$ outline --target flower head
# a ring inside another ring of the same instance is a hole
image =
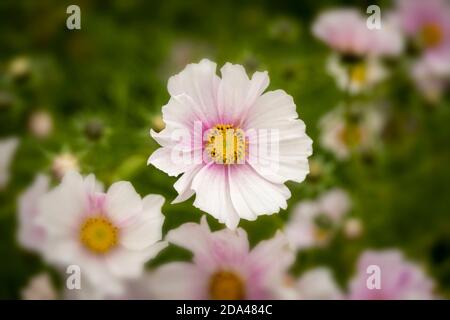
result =
[[[349,294],[349,299],[376,300],[393,300],[416,299],[433,299],[433,283],[418,266],[406,260],[401,252],[394,250],[386,250],[384,251],[367,251],[363,253],[358,262],[357,273],[350,283]],[[370,289],[368,287],[368,277],[371,276],[367,272],[369,266],[375,266],[379,268],[380,274],[379,288],[375,287]]]
[[[397,0],[397,8],[396,12],[400,24],[406,34],[427,54],[439,54],[440,52],[450,50],[450,6],[447,0],[430,0],[426,1],[418,0]]]
[[[319,122],[319,126],[321,131],[320,140],[322,147],[332,152],[338,159],[343,160],[348,159],[353,152],[364,152],[373,150],[379,144],[380,136],[385,124],[385,118],[382,112],[374,106],[361,106],[361,108],[352,107],[347,109],[339,106],[323,116]]]
[[[204,216],[200,224],[187,223],[167,234],[167,241],[190,250],[193,254],[193,262],[175,262],[162,266],[153,273],[151,283],[155,297],[165,299],[218,299],[222,300],[239,299],[269,299],[274,297],[279,287],[282,283],[283,275],[294,259],[294,255],[282,234],[278,232],[272,239],[261,242],[254,248],[250,250],[246,232],[240,228],[236,230],[223,229],[215,232],[211,232]]]
[[[160,211],[165,199],[158,195],[149,195],[142,199],[136,192],[129,182],[115,182],[106,193],[102,192],[93,175],[84,178],[78,173],[72,171],[65,175],[60,185],[41,197],[38,206],[38,222],[46,232],[46,239],[43,250],[45,258],[51,263],[64,267],[73,264],[80,266],[84,277],[92,284],[107,292],[119,294],[123,288],[121,280],[136,278],[142,274],[144,263],[157,254],[167,244],[160,242],[162,235],[162,226],[164,218]]]
[[[243,67],[239,65],[226,64],[221,68],[222,79],[216,75],[216,64],[208,60],[202,60],[199,64],[189,64],[182,72],[169,79],[168,88],[171,97],[169,103],[163,107],[164,129],[158,133],[151,131],[152,137],[162,146],[151,155],[148,162],[171,176],[181,176],[174,186],[179,194],[174,203],[184,201],[196,194],[194,206],[212,215],[230,228],[236,228],[240,219],[255,220],[259,215],[272,214],[287,207],[286,199],[290,197],[290,190],[283,184],[289,180],[299,182],[303,181],[308,172],[308,156],[312,153],[311,140],[305,133],[305,125],[298,117],[293,98],[281,90],[264,92],[270,82],[266,72],[257,72],[249,79]]]
[[[296,248],[300,249],[317,246],[322,246],[328,243],[337,226],[339,225],[343,217],[350,209],[351,204],[349,196],[344,190],[338,189],[333,189],[321,195],[315,202],[310,200],[301,202],[293,209],[293,214],[286,227],[286,235],[291,245]]]
[[[348,57],[387,56],[394,56],[400,54],[403,49],[403,39],[400,30],[391,18],[381,25],[381,29],[369,29],[366,22],[366,18],[356,9],[347,8],[349,9],[335,9],[326,11],[320,14],[314,23],[312,31],[315,36],[341,55]]]

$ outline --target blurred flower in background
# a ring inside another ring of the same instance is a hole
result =
[[[0,190],[6,187],[9,181],[10,177],[10,165],[19,144],[19,139],[15,137],[0,140]]]

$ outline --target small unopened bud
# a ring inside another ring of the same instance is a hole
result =
[[[158,132],[164,129],[165,128],[165,124],[161,115],[158,114],[158,115],[153,116],[151,120],[151,124],[153,129]]]
[[[101,121],[97,120],[90,120],[85,126],[84,130],[85,134],[90,140],[95,141],[99,140],[103,135],[104,129],[104,127]]]
[[[29,76],[31,68],[30,60],[26,57],[24,56],[20,56],[15,58],[10,62],[8,70],[12,78],[19,81],[24,80]]]
[[[50,113],[46,111],[36,111],[30,116],[28,124],[29,129],[32,134],[38,138],[45,138],[49,136],[53,130],[53,121],[52,117]]]
[[[52,164],[52,171],[56,178],[58,179],[62,179],[62,178],[68,171],[72,170],[79,171],[79,165],[78,160],[73,154],[66,152],[61,154],[60,154],[55,157]]]
[[[344,233],[347,238],[352,239],[359,238],[362,234],[363,230],[363,226],[361,220],[358,218],[348,218],[344,225]]]

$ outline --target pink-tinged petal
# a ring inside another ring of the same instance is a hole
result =
[[[164,217],[160,211],[165,200],[161,195],[148,195],[143,200],[143,210],[126,227],[121,230],[120,241],[127,249],[136,250],[142,250],[150,246],[162,238],[162,226],[164,221]]]
[[[208,255],[209,244],[209,240],[211,232],[209,228],[208,224],[206,220],[206,216],[202,216],[200,224],[194,223],[186,223],[175,229],[169,231],[165,239],[171,243],[189,250],[195,255]]]
[[[193,98],[184,93],[171,97],[169,101],[166,105],[162,107],[162,113],[164,121],[168,128],[173,128],[182,127],[186,128],[190,131],[193,129],[195,121],[199,121],[203,123],[207,123],[207,118],[201,113],[203,112],[199,105],[195,102]]]
[[[36,224],[36,218],[38,214],[38,201],[49,189],[50,180],[48,176],[39,174],[34,180],[31,186],[19,197],[18,204],[18,217],[19,221],[18,240],[21,245],[28,249],[40,251],[43,245],[45,238],[45,229]]]
[[[152,294],[156,299],[195,300],[208,298],[208,286],[209,274],[205,274],[203,270],[195,265],[190,263],[180,262],[174,262],[162,266],[150,274],[148,283]]]
[[[163,147],[158,149],[152,154],[148,160],[148,164],[151,164],[162,171],[166,173],[170,176],[176,176],[187,171],[193,167],[193,162],[191,155],[192,155],[191,151],[184,152],[181,150],[176,150],[173,148],[169,148]]]
[[[308,271],[303,274],[297,282],[296,286],[300,297],[300,299],[309,300],[335,300],[340,299],[344,296],[342,292],[334,279],[332,272],[327,268],[323,267],[319,267]]]
[[[239,269],[241,265],[245,263],[249,253],[249,246],[247,234],[243,229],[239,228],[235,230],[223,229],[212,233],[209,244],[209,249],[210,255],[214,260],[216,265],[220,268]],[[197,256],[193,258],[199,265],[203,265],[206,258]]]
[[[326,214],[329,217],[335,222],[339,222],[341,219],[350,209],[351,204],[349,196],[344,190],[335,188],[322,195],[319,200],[322,213]]]
[[[204,59],[197,64],[189,64],[183,71],[169,79],[168,86],[168,90],[171,96],[177,96],[183,94],[185,94],[191,98],[196,106],[201,110],[203,120],[218,121],[218,117],[216,101],[217,101],[217,94],[220,81],[219,77],[216,74],[216,64],[206,59]]]
[[[284,184],[275,184],[268,181],[255,172],[250,166],[244,165],[236,165],[229,168],[230,194],[235,208],[240,217],[250,220],[254,220],[258,215],[278,213],[281,208],[286,210],[287,204],[286,200],[291,196],[289,190]]]
[[[286,226],[285,231],[286,236],[289,240],[289,242],[294,248],[298,249],[302,249],[312,247],[316,245],[317,241],[315,235],[315,227],[314,222],[306,219],[304,220],[296,220],[291,222]]]
[[[194,206],[210,214],[221,222],[226,224],[228,228],[235,229],[239,222],[239,215],[233,205],[230,195],[228,177],[228,167],[222,165],[210,164],[203,167],[194,178],[192,184],[192,189],[196,192],[196,197],[194,202]]]
[[[135,190],[131,183],[123,181],[112,184],[108,191],[107,191],[105,203],[105,213],[113,222],[116,226],[120,227],[129,223],[142,211],[142,201],[140,195]]]
[[[396,250],[374,251],[369,250],[362,254],[358,262],[357,273],[350,283],[349,290],[349,299],[377,300],[426,299],[431,299],[434,297],[433,292],[433,282],[418,266],[406,260],[401,252]],[[379,267],[380,274],[380,288],[368,289],[367,281],[372,273],[368,273],[368,266],[375,266]]]
[[[248,275],[247,284],[247,295],[248,299],[269,299],[275,296],[282,285],[285,274],[295,259],[295,255],[286,238],[279,230],[272,239],[260,242],[251,252],[247,264]]]

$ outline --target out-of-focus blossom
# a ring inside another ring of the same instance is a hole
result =
[[[343,217],[350,209],[351,205],[350,199],[348,195],[344,190],[338,189],[333,189],[321,195],[316,201],[308,200],[300,202],[293,210],[293,214],[286,226],[286,235],[293,248],[300,249],[317,246],[322,246],[327,244],[336,229],[340,224]]]
[[[246,232],[240,228],[236,230],[223,229],[215,232],[211,232],[204,215],[200,224],[187,223],[175,230],[170,231],[167,236],[167,241],[192,251],[193,255],[193,262],[174,262],[162,266],[152,274],[150,286],[154,292],[155,297],[163,299],[219,299],[223,300],[240,299],[273,299],[280,288],[286,270],[294,260],[294,254],[290,248],[284,236],[278,232],[272,239],[260,242],[255,248],[250,250]]]
[[[450,50],[440,54],[430,55],[426,55],[416,62],[412,68],[412,76],[419,90],[421,91],[425,98],[431,102],[438,102],[445,91],[447,90],[450,83]]]
[[[31,68],[31,63],[29,58],[25,56],[18,56],[11,60],[9,64],[8,71],[12,78],[19,80],[25,79],[29,75]]]
[[[450,51],[450,3],[446,0],[430,0],[426,1],[418,0],[397,0],[397,8],[395,12],[398,16],[399,22],[405,33],[408,36],[428,55],[440,54],[444,51]]]
[[[347,64],[342,61],[338,55],[331,55],[327,63],[327,69],[330,75],[334,77],[339,88],[352,94],[356,94],[374,88],[372,87],[387,77],[387,72],[379,60],[374,58],[365,59],[351,64]]]
[[[37,225],[36,220],[38,212],[38,202],[42,196],[49,191],[50,180],[48,176],[40,174],[38,174],[31,185],[18,197],[18,242],[25,248],[39,252],[41,251],[45,238],[45,231],[41,226]]]
[[[37,223],[44,228],[46,235],[43,251],[47,261],[61,267],[65,267],[72,264],[78,265],[81,269],[82,274],[89,283],[105,293],[120,294],[124,291],[123,280],[137,278],[142,275],[144,263],[156,255],[167,244],[161,241],[164,217],[161,213],[164,197],[157,195],[149,195],[142,199],[129,182],[116,182],[104,193],[92,174],[84,179],[78,172],[72,171],[65,175],[60,185],[41,197],[38,206],[38,214]]]
[[[361,220],[353,217],[346,220],[343,228],[345,236],[349,239],[353,239],[357,238],[361,236],[363,232],[363,226]]]
[[[53,300],[57,299],[58,295],[49,275],[46,273],[42,273],[33,277],[22,291],[21,296],[22,294],[22,299],[27,300]]]
[[[331,111],[323,116],[319,123],[319,127],[321,131],[320,138],[320,142],[323,148],[333,153],[338,159],[343,160],[348,159],[352,152],[363,152],[375,149],[380,144],[380,135],[383,129],[386,120],[381,110],[373,106],[354,106],[347,108],[340,106]]]
[[[36,111],[30,116],[28,124],[29,129],[32,134],[38,138],[44,138],[48,137],[51,133],[53,129],[53,121],[52,117],[50,113],[46,111]]]
[[[210,214],[230,228],[235,229],[241,219],[254,220],[260,215],[277,213],[282,208],[286,209],[290,191],[284,184],[289,180],[300,182],[304,180],[309,170],[307,158],[312,152],[312,142],[305,132],[305,125],[298,117],[295,104],[291,96],[281,90],[264,92],[269,83],[268,72],[255,72],[250,80],[242,66],[228,63],[221,68],[222,79],[216,75],[216,64],[208,60],[202,60],[199,64],[189,64],[182,72],[169,79],[168,88],[171,98],[168,104],[163,107],[163,118],[166,125],[165,129],[158,133],[151,131],[151,135],[162,147],[155,151],[147,161],[173,177],[182,174],[174,186],[179,194],[174,203],[182,202],[196,194],[194,206]],[[196,129],[197,125],[201,125],[200,132]],[[180,142],[180,133],[184,138]]]
[[[349,288],[349,299],[372,300],[394,300],[417,299],[433,299],[433,289],[434,285],[431,279],[416,265],[406,260],[401,252],[397,250],[373,251],[370,250],[363,253],[358,262],[357,269],[357,273],[350,283]],[[376,274],[368,271],[368,266],[377,266],[380,271],[380,286],[378,290],[376,287],[369,286],[370,276],[376,276]]]
[[[372,56],[395,56],[400,54],[403,49],[403,39],[400,30],[395,22],[392,18],[386,20],[386,23],[382,23],[381,29],[374,29],[372,30],[367,27],[367,17],[363,16],[357,9],[334,9],[321,13],[314,23],[312,30],[314,35],[319,39],[325,43],[332,49],[345,56],[363,57]]]
[[[55,177],[59,179],[63,179],[61,178],[68,172],[73,170],[75,171],[79,171],[79,167],[78,158],[74,155],[73,154],[68,152],[64,152],[54,157],[52,165],[52,171]]]
[[[285,286],[280,289],[278,297],[279,299],[288,300],[336,300],[340,299],[344,296],[333,277],[332,273],[327,267],[317,267],[304,273],[298,280],[296,280],[288,275],[285,282]]]
[[[10,178],[10,164],[13,158],[17,148],[19,144],[19,139],[16,137],[13,137],[0,140],[0,190],[4,189],[8,183]]]

